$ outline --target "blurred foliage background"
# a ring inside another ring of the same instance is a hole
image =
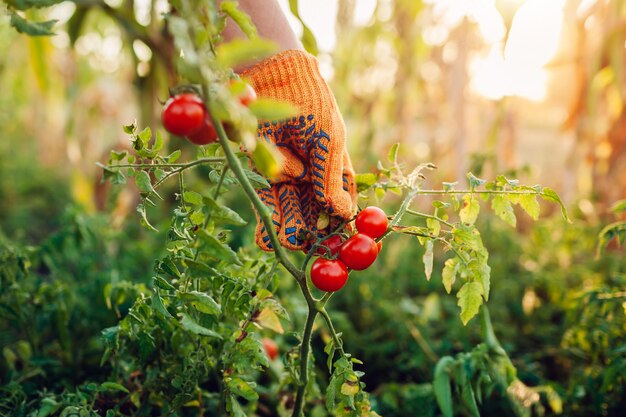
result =
[[[614,216],[608,208],[626,196],[626,6],[624,0],[481,0],[461,2],[450,0],[330,0],[300,3],[300,16],[315,38],[305,37],[305,45],[317,53],[347,123],[351,155],[358,173],[371,171],[393,143],[401,142],[401,159],[409,166],[432,160],[439,168],[427,181],[434,189],[443,181],[465,182],[466,171],[489,178],[498,173],[552,187],[562,195],[576,219],[571,226],[547,212],[540,223],[518,222],[517,231],[488,215],[480,225],[492,266],[493,294],[490,305],[495,330],[527,386],[551,385],[561,397],[563,416],[617,416],[626,406],[626,263],[623,249],[613,246],[600,258],[593,257],[597,234]],[[115,324],[125,307],[148,286],[153,260],[162,249],[162,237],[137,228],[137,190],[101,184],[96,161],[105,162],[111,149],[129,148],[128,140],[121,127],[137,118],[139,125],[160,129],[159,112],[169,88],[177,83],[172,49],[160,15],[167,10],[167,2],[155,0],[69,1],[51,8],[28,12],[32,19],[59,19],[55,37],[26,37],[9,26],[9,17],[0,17],[0,289],[0,415],[27,415],[47,398],[51,404],[79,404],[88,397],[89,382],[103,382],[111,370],[99,364],[103,348],[100,331]],[[333,301],[332,310],[349,351],[365,362],[366,380],[377,410],[382,416],[438,415],[431,386],[434,365],[441,356],[468,351],[480,341],[476,322],[462,327],[453,297],[446,296],[437,278],[427,282],[422,271],[420,247],[399,237],[385,243],[385,253],[372,269],[357,275]],[[560,407],[545,397],[531,411],[539,415],[555,415]],[[503,398],[481,405],[483,416],[506,413]],[[294,286],[286,285],[281,295],[295,306],[299,298]],[[241,230],[235,243],[252,246],[251,230]],[[323,365],[323,330],[315,341],[318,363]],[[195,153],[190,146],[171,137],[168,146]],[[240,207],[246,219],[253,219],[250,207]],[[166,207],[154,217],[168,222]],[[302,31],[302,23],[292,15],[295,30]],[[390,208],[395,200],[375,203]],[[197,170],[195,182],[208,173]],[[112,290],[119,298],[111,304]]]

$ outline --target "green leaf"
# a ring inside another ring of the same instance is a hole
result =
[[[439,236],[441,229],[441,223],[437,220],[431,218],[427,218],[426,221],[427,226],[432,236],[436,237]]]
[[[596,248],[596,257],[599,257],[610,241],[615,238],[620,245],[626,239],[626,222],[621,221],[619,222],[615,222],[608,225],[603,228],[598,235],[598,240]]]
[[[158,231],[155,227],[151,225],[147,218],[147,212],[146,214],[145,204],[142,203],[138,205],[136,209],[138,213],[139,213],[141,217],[141,221],[142,225],[143,225],[149,229],[154,231]]]
[[[377,181],[377,176],[372,173],[364,173],[362,174],[357,174],[355,177],[357,188],[357,192],[361,192],[365,191],[373,186]]]
[[[232,225],[241,226],[248,224],[239,214],[228,207],[219,204],[212,198],[208,196],[203,197],[203,201],[206,206],[209,210],[211,214],[211,218],[224,224],[228,224]]]
[[[456,279],[456,276],[458,272],[460,259],[456,257],[448,259],[444,264],[444,267],[442,273],[442,281],[447,293],[450,294],[453,285]]]
[[[558,203],[560,206],[563,218],[569,223],[571,223],[571,219],[569,217],[566,209],[563,203],[557,193],[553,190],[547,187],[546,187],[541,190],[540,194],[544,200]]]
[[[260,120],[265,120],[276,121],[292,117],[298,114],[299,109],[289,102],[265,98],[258,98],[258,99],[250,103],[248,107],[251,112]]]
[[[537,200],[536,195],[530,194],[522,194],[518,196],[519,204],[522,208],[533,220],[537,220],[539,218],[540,210],[540,206]]]
[[[422,258],[424,264],[426,279],[430,280],[432,274],[433,266],[434,253],[433,252],[433,240],[427,239],[425,247],[425,252]]]
[[[223,1],[220,6],[221,11],[228,15],[239,27],[246,36],[246,37],[250,39],[255,38],[258,36],[256,27],[253,23],[249,15],[239,9],[238,8],[238,1]]]
[[[492,208],[496,215],[507,223],[513,227],[516,227],[516,218],[511,202],[507,199],[505,195],[495,195],[492,201]]]
[[[183,193],[183,197],[184,201],[190,204],[194,205],[199,206],[203,204],[203,198],[201,194],[197,192],[193,191],[186,191]]]
[[[155,190],[152,186],[150,177],[147,172],[142,170],[137,172],[135,179],[136,185],[140,191],[140,192],[144,193],[149,194]]]
[[[229,68],[259,60],[269,56],[276,52],[277,48],[275,43],[268,40],[257,38],[245,40],[243,39],[235,39],[229,42],[219,44],[216,49],[217,61],[222,67]]]
[[[387,156],[387,160],[392,163],[397,163],[398,153],[399,147],[399,143],[395,143],[390,149]]]
[[[230,409],[231,417],[247,417],[247,415],[240,404],[239,403],[234,396],[232,396],[232,395],[228,397],[227,404],[227,408],[229,408]]]
[[[471,173],[467,173],[467,177],[469,181],[470,189],[473,190],[477,187],[478,187],[486,183],[486,180],[479,178],[475,176],[470,172]]]
[[[169,312],[166,307],[165,307],[161,298],[158,294],[154,293],[151,299],[152,301],[151,305],[153,309],[159,313],[166,318],[173,318],[173,317]]]
[[[255,189],[259,189],[270,188],[270,185],[268,181],[264,177],[253,171],[252,170],[244,169],[244,173]]]
[[[284,157],[278,151],[275,146],[264,141],[259,141],[252,153],[252,159],[257,170],[265,177],[271,179],[276,178],[281,173]]]
[[[239,378],[235,377],[227,381],[227,386],[231,393],[239,396],[249,401],[256,401],[259,397],[257,392],[253,389],[253,383],[250,383]]]
[[[313,33],[300,16],[298,8],[298,0],[289,0],[289,4],[291,13],[297,18],[302,26],[303,30],[302,36],[301,40],[304,47],[308,52],[314,55],[318,55],[318,48],[316,39]]]
[[[219,315],[221,312],[221,308],[219,304],[210,296],[208,294],[196,291],[192,291],[185,293],[181,293],[181,298],[185,301],[190,303],[194,308],[203,313],[211,315]]]
[[[233,263],[241,266],[241,262],[235,252],[226,244],[219,241],[216,237],[201,229],[198,233],[201,243],[201,248],[208,256],[229,263]]]
[[[11,13],[10,25],[15,28],[18,32],[26,34],[32,36],[51,36],[56,34],[50,29],[59,21],[57,20],[52,20],[40,22],[35,22],[29,21],[23,18],[16,13]]]
[[[167,162],[165,163],[171,164],[175,162],[179,159],[182,154],[181,150],[176,150],[169,155],[165,157],[164,156],[164,160]]]
[[[471,281],[465,283],[458,292],[457,295],[458,300],[457,304],[461,309],[460,317],[464,325],[468,323],[470,319],[474,317],[478,313],[479,309],[483,302],[483,287],[479,282]]]
[[[460,218],[461,222],[466,224],[473,225],[477,219],[480,209],[480,205],[477,199],[472,195],[468,194],[463,197],[463,206],[459,213]]]
[[[112,382],[107,381],[100,384],[100,390],[105,391],[121,391],[126,393],[130,393],[128,389],[122,385],[118,383]]]
[[[437,403],[444,417],[453,417],[453,407],[452,394],[450,380],[450,369],[454,364],[454,359],[449,356],[445,356],[440,359],[435,368],[434,374],[433,387],[434,392]]]
[[[618,201],[609,209],[612,211],[612,212],[618,214],[622,212],[626,212],[626,199]]]
[[[222,336],[216,332],[203,326],[198,323],[190,316],[184,313],[181,313],[181,318],[180,323],[183,328],[188,331],[198,335],[202,335],[222,339]]]

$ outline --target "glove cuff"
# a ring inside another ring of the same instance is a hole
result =
[[[259,97],[285,101],[292,103],[298,106],[302,112],[311,113],[323,107],[331,107],[334,111],[336,107],[334,98],[330,89],[321,75],[317,58],[307,52],[299,50],[287,50],[268,58],[243,71],[240,75],[250,83]]]

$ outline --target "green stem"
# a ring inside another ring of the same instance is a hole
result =
[[[489,311],[487,306],[488,305],[484,304],[480,307],[479,314],[481,326],[481,336],[486,345],[492,350],[498,353],[502,353],[506,354],[495,334],[490,317]]]
[[[330,316],[325,307],[321,307],[323,308],[317,310],[324,319],[335,345],[336,349],[338,349],[341,355],[344,356],[346,355],[341,341],[338,336],[333,324]]]
[[[545,195],[544,193],[535,191],[517,190],[446,190],[419,190],[417,194],[426,194],[430,195],[434,194],[436,195],[455,194],[505,194],[528,195]]]
[[[455,227],[454,226],[453,224],[446,221],[436,216],[416,211],[410,209],[406,209],[406,213],[409,214],[419,217],[429,219],[435,220],[451,228]]]
[[[226,134],[220,120],[214,116],[215,112],[210,111],[209,114],[213,124],[215,126],[219,140],[225,154],[228,165],[239,181],[245,193],[257,211],[264,225],[269,237],[276,256],[280,262],[287,270],[299,283],[306,280],[304,272],[296,267],[289,259],[285,250],[281,245],[275,232],[272,220],[272,214],[269,208],[261,201],[249,180],[245,174],[241,163],[231,148]],[[203,85],[203,93],[205,97],[209,102],[210,92],[206,85]]]
[[[217,162],[224,162],[223,158],[202,158],[182,165],[182,166],[169,172],[160,180],[156,182],[153,186],[153,188],[157,188],[161,184],[172,176],[185,170],[204,163]]]
[[[212,163],[225,162],[225,158],[221,157],[212,157],[210,158],[201,158],[188,163],[161,164],[121,164],[107,165],[106,167],[110,169],[119,168],[184,168],[186,169],[193,166],[205,163]]]
[[[293,410],[292,417],[299,417],[303,415],[303,412],[305,403],[304,399],[308,382],[308,362],[311,343],[313,325],[318,312],[317,308],[313,305],[309,304],[309,307],[300,350],[300,376]]]

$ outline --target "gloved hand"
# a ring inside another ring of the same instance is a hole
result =
[[[273,223],[281,244],[287,248],[295,250],[308,248],[311,239],[328,233],[329,229],[317,230],[319,214],[325,211],[330,217],[330,228],[351,217],[356,206],[356,190],[352,166],[346,148],[345,126],[332,93],[319,71],[317,59],[304,51],[289,50],[273,56],[244,71],[240,75],[251,84],[259,97],[286,101],[299,108],[299,116],[287,120],[273,121],[260,121],[258,131],[259,140],[266,140],[275,144],[284,157],[284,163],[281,175],[271,181],[271,187],[256,191],[263,202],[273,210]],[[273,247],[257,212],[256,243],[264,250],[271,251]],[[305,231],[313,232],[313,236],[306,236]]]

